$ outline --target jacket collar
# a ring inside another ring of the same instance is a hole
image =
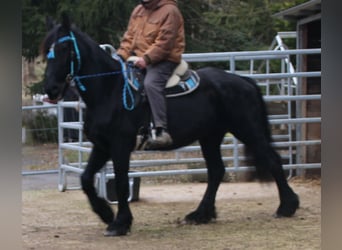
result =
[[[176,4],[177,2],[177,0],[152,0],[148,3],[144,4],[143,5],[145,9],[154,10],[161,7],[162,6],[166,4]]]

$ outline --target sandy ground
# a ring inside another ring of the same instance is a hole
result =
[[[132,249],[223,249],[321,249],[320,229],[321,225],[321,188],[319,180],[313,181],[292,180],[290,184],[299,195],[301,199],[301,205],[295,216],[291,218],[276,219],[272,217],[278,205],[277,191],[274,184],[244,183],[223,183],[218,192],[216,205],[218,214],[217,221],[204,225],[182,225],[180,222],[185,215],[196,208],[206,187],[206,183],[166,184],[141,184],[139,201],[131,203],[134,220],[130,235],[122,237],[109,238],[102,236],[105,226],[91,210],[84,194],[79,190],[58,191],[55,183],[42,186],[49,178],[54,178],[53,174],[45,179],[41,177],[23,177],[22,206],[22,231],[23,249]],[[35,179],[40,179],[39,187],[33,185]],[[116,205],[111,206],[116,210]]]

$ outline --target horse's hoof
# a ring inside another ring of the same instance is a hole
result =
[[[299,207],[299,199],[297,195],[295,195],[295,198],[291,200],[286,201],[282,201],[274,216],[275,218],[290,217],[294,215],[296,211]]]
[[[123,236],[127,235],[130,231],[130,226],[120,226],[113,224],[111,225],[109,225],[106,230],[103,234],[106,237],[110,237]]]
[[[127,235],[130,231],[129,229],[127,230],[107,230],[102,234],[106,237],[110,237],[123,236]]]
[[[216,213],[214,208],[211,212],[207,211],[206,213],[202,213],[197,211],[192,212],[185,217],[184,220],[186,224],[195,225],[202,224],[206,224],[216,219]]]
[[[118,232],[115,230],[111,231],[107,230],[102,234],[106,237],[111,237],[120,236],[116,233]]]
[[[277,213],[275,213],[271,216],[278,219],[278,218],[282,218],[285,217]]]
[[[112,230],[112,231],[107,230],[102,234],[106,237],[113,237],[120,236],[124,236],[128,234],[128,231],[125,232],[116,230]]]

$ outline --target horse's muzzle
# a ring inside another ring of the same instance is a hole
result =
[[[50,100],[56,102],[63,98],[67,85],[65,82],[59,82],[61,83],[53,82],[55,83],[49,82],[45,82],[45,84],[44,88],[45,92],[48,96]]]

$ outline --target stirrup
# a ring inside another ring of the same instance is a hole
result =
[[[173,143],[173,141],[171,137],[168,132],[163,131],[161,135],[157,136],[154,140],[154,138],[148,138],[148,139],[144,148],[146,150],[153,150],[164,149],[170,147]]]

